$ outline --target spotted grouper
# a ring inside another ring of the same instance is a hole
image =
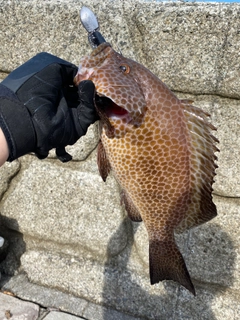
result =
[[[102,43],[88,56],[81,59],[78,73],[75,78],[75,83],[88,79],[94,82],[96,89],[95,105],[100,117],[100,140],[98,148],[98,162],[99,172],[105,181],[111,169],[122,190],[122,197],[127,213],[132,221],[144,221],[149,237],[149,264],[151,285],[163,280],[173,280],[178,282],[195,295],[195,290],[183,258],[175,242],[174,232],[181,232],[210,220],[217,215],[216,208],[212,200],[212,185],[216,167],[215,160],[217,159],[214,153],[218,150],[216,146],[218,140],[211,134],[211,130],[217,130],[208,121],[209,114],[194,106],[187,100],[179,100],[162,81],[142,65],[117,53],[108,43]]]

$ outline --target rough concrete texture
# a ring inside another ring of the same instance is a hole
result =
[[[7,190],[12,179],[18,172],[20,169],[20,162],[17,160],[11,163],[6,163],[4,167],[4,170],[1,170],[0,190],[0,199],[2,198],[5,191]]]
[[[54,311],[50,313],[43,319],[48,320],[77,320],[80,318],[67,314],[65,314],[61,312]]]
[[[96,153],[83,162],[72,162],[67,165],[63,164],[58,161],[45,161],[41,162],[34,157],[30,156],[22,160],[22,169],[9,189],[3,198],[1,210],[2,218],[5,225],[12,228],[15,224],[15,229],[32,238],[36,238],[43,242],[42,246],[48,246],[49,242],[55,243],[55,248],[63,253],[78,256],[81,252],[85,251],[96,259],[102,260],[106,254],[106,248],[112,233],[118,228],[123,218],[123,210],[119,205],[120,201],[119,197],[119,193],[114,179],[109,179],[107,183],[103,182],[97,171],[96,160]],[[122,227],[115,242],[108,253],[113,256],[117,255],[125,248],[127,241],[127,233],[126,228]],[[41,177],[40,181],[35,177]],[[48,201],[42,201],[45,197]],[[21,215],[21,223],[18,222]],[[21,203],[18,199],[22,199]],[[17,212],[14,208],[18,208]]]
[[[3,320],[11,319],[12,320],[37,320],[38,318],[39,312],[39,308],[40,307],[35,304],[28,302],[24,302],[13,297],[2,293],[0,293],[0,319]]]
[[[144,225],[140,223],[131,223],[120,204],[119,188],[111,175],[104,184],[100,179],[96,163],[96,147],[98,140],[97,125],[90,126],[86,136],[69,149],[74,161],[65,164],[59,163],[53,150],[47,160],[39,161],[32,155],[24,156],[17,162],[6,164],[0,169],[0,231],[7,244],[0,266],[1,273],[16,276],[5,282],[4,287],[16,293],[19,297],[39,303],[46,307],[53,306],[70,313],[92,320],[130,319],[134,317],[145,319],[240,319],[240,254],[239,250],[240,234],[240,216],[239,203],[240,191],[239,174],[240,140],[239,136],[240,124],[239,97],[240,27],[239,22],[240,4],[162,3],[138,1],[92,1],[85,3],[98,15],[104,37],[125,55],[142,63],[162,79],[179,97],[193,99],[196,105],[211,113],[213,124],[219,129],[215,134],[220,140],[219,147],[217,177],[214,186],[214,200],[218,209],[218,217],[206,224],[181,235],[177,235],[177,241],[193,279],[197,294],[195,298],[179,285],[168,281],[150,287],[148,271],[148,240]],[[40,51],[47,51],[77,64],[81,56],[90,52],[85,31],[80,25],[78,12],[83,3],[78,1],[10,1],[0,0],[0,78],[8,72]],[[18,275],[19,270],[27,276]]]
[[[43,306],[46,306],[45,313],[48,311],[59,309],[66,312],[77,315],[89,320],[140,320],[143,318],[133,317],[125,313],[119,312],[115,310],[108,307],[104,307],[91,302],[82,298],[77,297],[69,294],[69,292],[62,292],[59,290],[47,287],[40,286],[34,283],[30,283],[27,278],[25,274],[20,273],[14,277],[8,278],[4,277],[0,283],[3,290],[10,292],[15,292],[16,296],[21,296],[25,300],[30,300]]]

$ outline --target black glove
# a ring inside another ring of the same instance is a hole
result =
[[[0,125],[8,143],[10,155],[7,161],[11,161],[30,152],[35,152],[40,159],[47,157],[49,150],[55,147],[58,158],[63,162],[71,160],[71,156],[65,151],[65,146],[74,144],[81,136],[85,134],[89,125],[95,122],[98,118],[94,106],[93,100],[95,92],[94,84],[90,81],[82,81],[77,88],[73,84],[73,79],[77,71],[77,67],[70,63],[47,53],[40,53],[12,72],[0,85]]]

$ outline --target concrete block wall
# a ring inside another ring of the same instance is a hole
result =
[[[125,56],[135,59],[146,66],[159,77],[181,98],[192,98],[196,105],[211,113],[213,123],[218,129],[217,136],[220,141],[219,166],[214,187],[214,200],[218,209],[218,217],[206,224],[177,237],[177,241],[184,256],[198,294],[195,298],[179,285],[168,281],[150,287],[148,271],[148,238],[143,224],[131,223],[120,204],[119,188],[111,175],[104,184],[99,176],[96,161],[96,147],[98,140],[98,131],[96,125],[90,127],[86,136],[69,149],[74,161],[62,164],[55,157],[53,151],[47,159],[40,161],[30,154],[0,168],[0,234],[6,238],[8,246],[0,266],[1,274],[13,277],[3,284],[21,297],[47,305],[51,303],[66,311],[95,320],[105,320],[114,319],[114,312],[119,311],[140,319],[240,319],[240,208],[240,189],[239,176],[240,140],[239,136],[240,124],[240,54],[240,4],[176,3],[122,0],[100,2],[93,0],[86,2],[72,0],[20,1],[14,0],[8,1],[0,0],[0,72],[2,79],[16,67],[40,51],[46,51],[77,64],[82,56],[90,53],[91,49],[88,44],[86,34],[79,21],[79,11],[83,4],[88,6],[98,15],[102,33],[109,42]],[[61,299],[46,299],[46,291],[67,293],[68,303],[63,303]],[[38,287],[33,294],[28,294],[23,288],[32,284]],[[97,316],[93,311],[94,305],[99,311]]]

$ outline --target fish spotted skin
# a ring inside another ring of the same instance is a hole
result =
[[[103,43],[88,56],[82,59],[75,81],[76,84],[85,79],[93,80],[97,92],[96,107],[100,115],[101,139],[98,149],[98,164],[100,173],[104,181],[111,169],[122,189],[122,200],[130,218],[134,221],[144,221],[149,237],[149,252],[150,278],[151,284],[164,280],[173,280],[178,282],[195,295],[195,290],[183,258],[175,242],[174,232],[180,232],[205,222],[216,216],[216,208],[212,200],[212,185],[216,166],[215,162],[216,158],[214,152],[218,151],[215,145],[218,140],[210,132],[215,129],[208,121],[208,114],[198,108],[191,105],[191,101],[178,99],[163,82],[142,65],[115,52],[109,44]]]

